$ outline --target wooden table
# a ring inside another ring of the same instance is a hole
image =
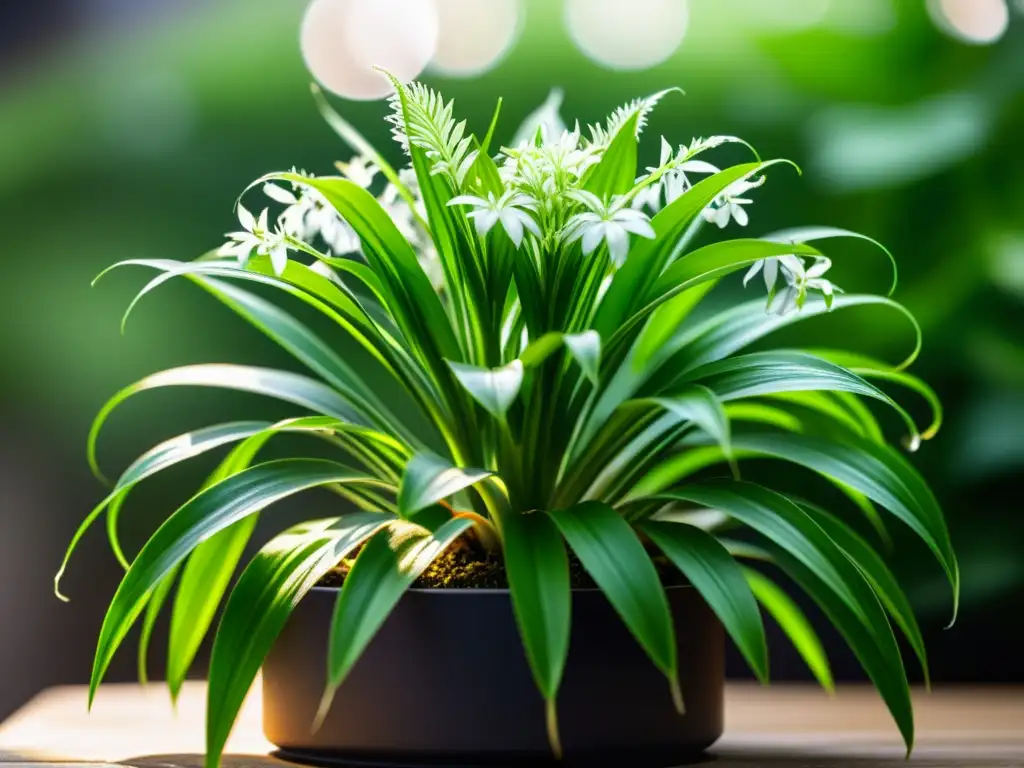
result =
[[[163,686],[104,685],[91,714],[86,715],[86,690],[82,687],[60,687],[43,692],[0,726],[0,760],[102,761],[151,766],[201,766],[205,683],[186,683],[175,715]],[[726,700],[726,734],[714,749],[714,768],[765,766],[822,767],[907,766],[898,734],[876,694],[865,686],[840,687],[834,700],[813,687],[777,685],[767,688],[745,684],[729,684]],[[1024,768],[1024,688],[959,688],[955,687],[915,693],[918,741],[910,768],[938,766]],[[228,747],[227,767],[281,764],[266,757],[273,748],[262,736],[259,696],[249,697]]]

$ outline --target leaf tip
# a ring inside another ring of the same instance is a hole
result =
[[[670,678],[670,688],[674,707],[679,715],[685,715],[686,711],[685,704],[677,673],[673,672]]]
[[[564,755],[559,732],[557,713],[557,706],[554,698],[550,698],[546,700],[546,723],[548,740],[553,754],[556,760],[562,760]]]

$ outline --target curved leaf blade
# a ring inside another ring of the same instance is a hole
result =
[[[661,498],[687,501],[722,511],[755,530],[771,542],[770,551],[776,560],[821,606],[844,636],[886,703],[909,749],[913,743],[913,714],[908,684],[899,649],[883,608],[869,583],[841,548],[800,508],[786,497],[754,484],[732,481],[720,481],[692,485],[661,495]]]
[[[924,640],[909,601],[892,572],[878,553],[856,533],[836,518],[817,506],[804,503],[800,504],[860,569],[869,582],[884,606],[906,637],[921,665],[926,684],[930,686],[930,676]]]
[[[892,449],[851,435],[842,443],[812,436],[780,433],[736,436],[733,443],[738,448],[799,464],[853,489],[885,508],[905,523],[921,537],[933,552],[945,571],[953,590],[953,617],[955,621],[959,601],[960,577],[956,557],[943,515],[934,496],[923,479],[907,461]]]
[[[202,491],[177,510],[152,536],[129,568],[108,608],[99,637],[90,684],[90,704],[117,648],[143,609],[150,590],[203,540],[281,499],[307,489],[337,483],[362,483],[381,485],[380,481],[355,472],[345,466],[325,460],[292,459],[268,462],[236,474]]]
[[[97,476],[102,477],[96,458],[96,442],[102,427],[109,416],[121,403],[139,392],[158,388],[178,386],[194,386],[229,389],[268,396],[359,426],[370,426],[334,389],[314,379],[298,374],[274,369],[228,364],[209,364],[173,368],[150,375],[123,389],[106,402],[94,420],[89,433],[87,450],[90,465]]]
[[[676,523],[646,521],[639,526],[695,587],[718,616],[759,680],[763,683],[768,682],[768,653],[763,623],[754,597],[744,577],[741,569],[732,556],[713,536],[694,526]]]
[[[211,658],[207,699],[206,768],[217,768],[224,747],[241,706],[264,659],[294,609],[306,593],[334,566],[391,519],[388,514],[363,512],[332,519],[300,524],[278,535],[262,548],[244,570],[230,596],[216,634]]]
[[[328,712],[335,692],[404,593],[431,563],[474,523],[466,518],[450,518],[433,532],[417,524],[404,520],[392,521],[367,541],[346,577],[333,614],[329,644],[327,685],[317,718],[318,725]]]
[[[485,470],[460,468],[455,466],[449,461],[431,453],[419,453],[409,461],[403,475],[398,494],[398,509],[401,516],[408,519],[416,513],[441,501],[462,490],[490,477],[493,473]]]
[[[571,598],[569,566],[562,535],[550,517],[539,512],[524,514],[512,513],[502,517],[503,550],[513,607],[526,654],[536,683],[547,704],[549,740],[557,757],[561,752],[555,706],[555,701],[562,678],[569,648],[571,624]]]
[[[830,695],[834,694],[835,686],[825,649],[809,621],[800,609],[784,591],[760,572],[744,567],[742,572],[755,598],[772,616],[791,642],[819,683]]]
[[[523,381],[524,372],[522,361],[514,360],[507,365],[493,370],[449,361],[448,365],[458,381],[474,400],[496,419],[503,421],[508,410],[517,397]]]
[[[678,662],[674,628],[666,595],[654,566],[633,529],[614,509],[599,502],[584,502],[573,507],[548,513],[580,561],[655,665],[668,677],[676,707],[681,713],[683,705],[678,679]]]

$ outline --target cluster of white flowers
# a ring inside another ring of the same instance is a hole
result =
[[[228,240],[218,251],[218,255],[235,257],[244,266],[253,253],[269,256],[275,274],[282,275],[287,263],[287,252],[289,247],[286,233],[281,230],[280,226],[275,230],[271,230],[268,223],[268,210],[264,208],[257,219],[240,202],[237,207],[237,214],[242,230],[225,234]]]
[[[578,123],[569,130],[557,112],[562,96],[556,91],[519,131],[514,147],[503,147],[494,158],[505,192],[481,192],[470,175],[478,156],[464,124],[453,119],[453,105],[420,84],[411,84],[391,97],[393,133],[408,153],[414,147],[422,149],[434,174],[444,174],[456,193],[447,205],[464,206],[478,236],[486,239],[498,224],[518,250],[525,245],[534,250],[579,242],[583,255],[590,255],[604,244],[613,267],[620,267],[629,253],[631,236],[652,239],[657,235],[649,217],[672,203],[693,187],[692,176],[718,174],[721,169],[697,156],[724,143],[746,143],[734,136],[698,138],[674,148],[663,136],[658,164],[647,168],[627,194],[603,198],[586,189],[588,172],[601,160],[619,132],[629,126],[639,135],[650,111],[668,91],[632,102],[616,110],[604,125],[590,126],[588,139],[583,137]],[[278,275],[286,268],[288,249],[307,249],[319,238],[333,257],[357,257],[363,247],[357,234],[318,191],[296,184],[289,188],[270,182],[262,189],[271,200],[284,206],[272,230],[266,208],[257,218],[239,205],[240,232],[232,232],[220,252],[245,262],[253,252],[269,257]],[[783,315],[803,305],[809,292],[820,293],[830,307],[837,289],[823,276],[830,266],[828,259],[816,257],[810,265],[794,254],[757,261],[744,278],[744,285],[762,272],[769,292],[768,310]],[[436,289],[443,290],[444,274],[431,237],[424,224],[426,213],[416,173],[410,167],[400,171],[397,185],[387,181],[377,199],[415,251]],[[740,179],[729,186],[701,213],[704,220],[723,229],[733,221],[741,227],[749,224],[747,193],[765,183],[764,177]],[[350,180],[368,191],[376,182],[381,169],[365,158],[359,157],[337,167]]]
[[[296,241],[312,245],[319,238],[327,247],[327,256],[354,257],[361,253],[361,242],[355,231],[318,190],[292,183],[291,190],[273,182],[262,185],[264,194],[273,201],[285,206],[278,215],[276,229],[268,228],[268,212],[265,208],[257,221],[241,204],[238,213],[244,231],[227,234],[229,241],[219,251],[219,255],[234,256],[244,265],[253,252],[270,256],[274,271],[280,275],[286,266],[288,249],[295,249]],[[429,234],[419,222],[425,213],[414,171],[410,168],[399,173],[399,180],[413,196],[416,211],[402,196],[395,184],[387,183],[377,200],[402,234],[416,250],[420,262],[436,289],[443,288],[443,276],[437,253]],[[338,166],[346,178],[367,190],[371,187],[381,171],[367,158],[358,157]],[[293,168],[293,172],[303,176],[308,174]]]
[[[823,277],[831,266],[831,261],[824,257],[815,257],[811,266],[807,267],[805,260],[795,255],[790,254],[756,261],[745,276],[743,282],[745,287],[758,273],[762,273],[769,295],[767,311],[782,316],[787,314],[794,309],[800,309],[804,306],[809,292],[815,292],[822,295],[827,307],[831,308],[835,293],[842,293],[840,289]],[[785,284],[778,290],[778,279],[780,272]]]

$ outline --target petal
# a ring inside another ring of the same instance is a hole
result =
[[[666,165],[672,156],[672,147],[663,135],[661,138],[661,151],[659,165],[663,166]]]
[[[540,228],[538,225],[530,215],[521,211],[514,211],[515,215],[526,229],[539,239],[542,236]]]
[[[282,243],[270,249],[269,256],[275,274],[279,276],[282,275],[286,267],[288,259],[287,254],[287,247]]]
[[[499,219],[499,215],[497,211],[486,209],[479,209],[473,212],[473,217],[478,235],[482,237],[486,237],[488,233]]]
[[[256,226],[258,231],[262,233],[266,233],[268,228],[268,211],[265,207],[260,215]]]
[[[717,226],[721,229],[726,228],[730,221],[731,215],[731,208],[730,204],[725,204],[715,212],[714,221]]]
[[[706,174],[711,174],[718,173],[720,169],[708,162],[700,160],[689,160],[676,167],[679,171]]]
[[[656,239],[656,233],[649,221],[645,217],[644,219],[631,221],[620,222],[616,222],[625,232],[629,232],[648,239]]]
[[[739,205],[734,203],[730,205],[732,216],[738,225],[743,226],[747,225],[749,221],[748,215],[745,209]]]
[[[263,184],[263,191],[266,196],[277,202],[287,205],[295,205],[298,201],[297,197],[291,192],[275,184],[269,183]]]
[[[603,224],[593,224],[584,229],[582,244],[583,254],[588,255],[594,252],[601,242],[605,235]]]
[[[250,212],[240,203],[237,205],[237,213],[239,221],[242,227],[249,232],[252,232],[256,223],[254,218]]]
[[[629,248],[629,236],[624,228],[613,223],[609,223],[605,225],[605,239],[608,245],[610,257],[613,263],[617,266],[621,266],[628,254]]]
[[[521,246],[524,234],[522,221],[511,211],[499,215],[502,226],[517,249]]]
[[[819,278],[829,270],[831,266],[830,260],[826,258],[816,258],[815,263],[807,270],[806,274],[808,278]]]
[[[766,259],[762,259],[754,262],[743,278],[743,284],[745,288],[752,279],[758,274],[766,263]]]
[[[768,259],[765,264],[764,271],[764,277],[767,290],[771,292],[774,290],[778,275],[779,267],[777,259]]]
[[[471,205],[484,208],[491,207],[487,200],[473,195],[461,195],[451,199],[447,204],[448,206],[463,205]]]

